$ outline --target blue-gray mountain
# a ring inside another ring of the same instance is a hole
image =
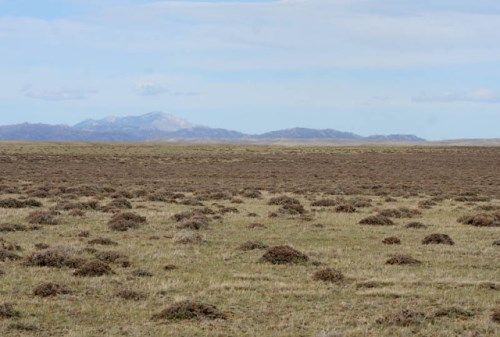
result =
[[[162,140],[177,141],[187,140],[239,142],[292,140],[303,141],[358,141],[375,142],[379,141],[400,142],[421,142],[426,140],[413,135],[377,135],[365,137],[349,132],[343,132],[331,129],[317,130],[319,129],[296,128],[274,131],[256,135],[252,135],[230,130],[198,126],[173,115],[160,112],[153,112],[141,116],[111,117],[99,120],[87,120],[72,126],[62,125],[32,124],[28,123],[13,125],[0,126],[0,140],[64,141],[158,141]]]

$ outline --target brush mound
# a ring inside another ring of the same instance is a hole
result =
[[[125,300],[129,300],[138,301],[146,299],[147,296],[144,293],[127,289],[123,289],[125,290],[121,290],[116,293],[116,297],[118,297]]]
[[[267,247],[269,246],[261,241],[253,240],[249,240],[240,245],[238,249],[243,251],[247,251],[259,249],[264,249],[269,248]]]
[[[25,264],[29,266],[49,267],[60,268],[66,267],[71,268],[76,268],[82,265],[86,261],[81,257],[79,256],[73,248],[69,247],[54,247],[35,252],[33,253],[26,258]]]
[[[365,225],[386,226],[390,225],[394,225],[393,221],[387,217],[379,214],[380,215],[374,215],[366,217],[359,221],[359,224]]]
[[[6,199],[0,200],[0,208],[20,208],[37,207],[41,207],[42,203],[34,199],[20,200],[12,198],[10,198]]]
[[[492,214],[484,213],[480,213],[473,215],[467,215],[460,217],[457,221],[461,223],[478,227],[495,227],[500,226],[500,211]]]
[[[2,248],[0,248],[0,262],[4,262],[8,260],[17,260],[21,259],[21,256],[9,250]]]
[[[422,244],[441,244],[454,245],[454,241],[451,238],[451,237],[446,234],[434,233],[436,234],[431,234],[427,236],[423,239]]]
[[[146,223],[146,218],[135,213],[131,212],[125,212],[114,215],[108,223],[108,227],[112,230],[117,231],[126,231],[130,229],[134,229],[139,228],[142,224]]]
[[[68,294],[71,292],[70,291],[65,285],[51,282],[47,283],[44,283],[38,286],[34,289],[33,293],[35,296],[44,297],[51,297],[63,294]]]
[[[309,260],[308,256],[293,248],[287,245],[283,245],[279,246],[274,246],[269,248],[264,255],[260,259],[261,262],[268,262],[274,264],[293,264],[304,263]]]
[[[422,323],[426,317],[425,313],[408,309],[403,310],[390,314],[382,318],[377,319],[377,324],[383,324],[401,326],[406,327],[415,324]]]
[[[114,241],[109,238],[103,237],[99,237],[88,241],[88,244],[93,245],[118,245],[118,243]]]
[[[382,240],[382,243],[387,244],[401,244],[401,240],[397,237],[393,236],[389,237],[387,237]]]
[[[11,232],[22,231],[26,231],[29,229],[25,226],[20,224],[8,223],[4,223],[0,224],[0,232]]]
[[[32,212],[27,216],[26,220],[31,224],[56,225],[60,223],[59,222],[56,218],[54,212],[50,211],[34,211],[36,212]]]
[[[182,244],[192,244],[205,242],[203,236],[192,230],[183,230],[179,232],[174,236],[174,242]]]
[[[19,317],[21,316],[20,312],[16,310],[12,304],[8,303],[2,303],[4,304],[0,304],[0,319],[10,318],[14,318]]]
[[[73,273],[73,275],[83,277],[94,277],[107,275],[114,274],[109,265],[99,260],[91,260],[84,264]]]
[[[268,202],[268,205],[286,205],[295,204],[300,205],[300,201],[299,200],[292,197],[287,196],[285,195],[281,195],[283,196],[279,196],[271,198]]]
[[[321,281],[325,282],[334,283],[338,283],[344,280],[344,275],[339,271],[335,269],[331,268],[327,268],[316,271],[313,275],[313,280]]]
[[[492,314],[491,316],[491,320],[496,323],[500,323],[500,307],[498,307],[494,309]]]
[[[391,256],[386,262],[386,264],[391,265],[417,265],[422,263],[418,260],[408,255],[402,254],[398,254]]]
[[[404,218],[411,218],[415,216],[422,214],[419,210],[415,209],[411,209],[404,207],[399,207],[401,208],[393,209],[395,208],[385,209],[379,211],[379,214],[387,217]]]
[[[311,203],[311,206],[316,207],[330,207],[338,205],[339,203],[337,200],[333,199],[320,199]]]
[[[152,320],[172,320],[176,321],[181,320],[205,320],[226,319],[226,315],[218,309],[215,306],[203,303],[190,301],[182,301],[173,304],[157,314],[153,315]]]
[[[176,225],[176,228],[181,229],[199,230],[205,228],[207,228],[209,224],[208,222],[208,218],[206,216],[202,215],[195,215],[193,217],[181,220],[181,222]]]
[[[424,224],[420,222],[411,222],[406,225],[405,224],[405,228],[414,229],[424,229],[428,227]]]
[[[335,211],[339,213],[354,213],[356,212],[356,208],[353,205],[349,204],[342,204],[335,207]]]

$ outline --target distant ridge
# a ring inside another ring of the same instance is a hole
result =
[[[33,124],[27,123],[12,125],[0,126],[0,140],[56,141],[170,141],[214,141],[237,142],[272,142],[289,140],[294,141],[323,141],[390,142],[424,142],[425,140],[414,135],[376,135],[365,137],[349,132],[344,132],[332,129],[295,128],[273,131],[256,135],[247,134],[231,130],[194,125],[187,121],[174,115],[161,112],[152,112],[141,116],[111,117],[98,120],[89,119],[72,126],[63,125]]]

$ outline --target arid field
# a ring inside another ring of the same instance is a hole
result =
[[[251,336],[272,337],[307,336],[318,337],[367,336],[499,336],[500,330],[500,147],[279,146],[219,145],[5,143],[0,143],[0,336]]]

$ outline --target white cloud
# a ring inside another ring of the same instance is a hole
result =
[[[489,89],[482,88],[473,90],[460,92],[449,92],[438,94],[424,94],[414,97],[413,100],[414,102],[423,103],[443,103],[464,102],[487,103],[500,103],[500,93],[494,91]]]
[[[156,96],[164,94],[169,92],[168,88],[167,90],[163,85],[153,82],[149,81],[147,82],[143,82],[138,84],[136,89],[138,94],[142,96]]]
[[[21,91],[25,96],[30,98],[43,100],[50,101],[60,101],[83,100],[88,98],[92,95],[97,93],[97,90],[70,88],[46,89],[38,90],[33,88],[29,85],[26,85]]]

